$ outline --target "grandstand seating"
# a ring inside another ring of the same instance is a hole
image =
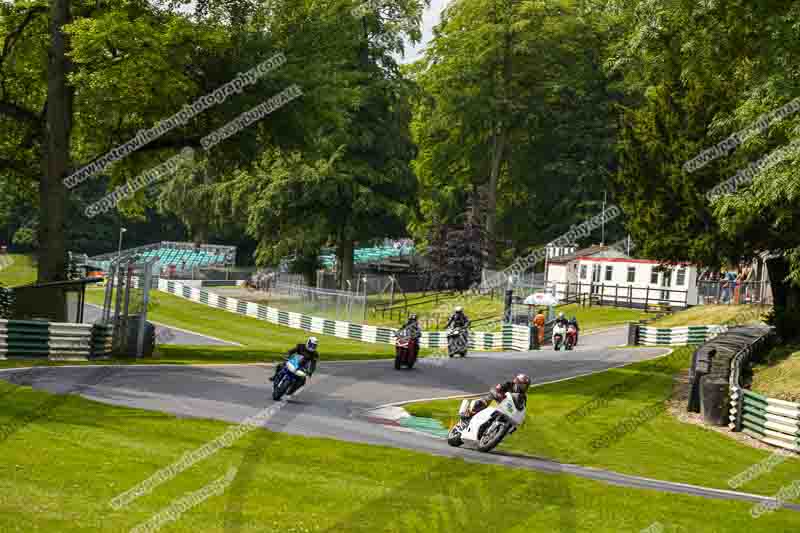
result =
[[[179,243],[163,242],[154,245],[150,245],[123,251],[123,256],[137,255],[142,262],[158,256],[160,268],[165,268],[173,264],[180,271],[233,264],[235,260],[235,247],[211,246],[207,245],[197,248],[189,243]],[[110,266],[110,261],[115,258],[115,254],[107,254],[90,259],[91,264],[106,271]]]
[[[357,264],[380,262],[393,257],[398,257],[412,255],[414,252],[414,246],[404,246],[399,248],[395,248],[391,246],[380,246],[376,247],[357,248],[354,252],[354,263]],[[335,254],[331,253],[325,253],[320,255],[320,261],[324,267],[331,268],[335,263]]]

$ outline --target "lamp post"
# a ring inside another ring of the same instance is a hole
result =
[[[123,235],[127,230],[126,228],[122,227],[120,229],[119,235],[118,256],[118,264],[121,259],[121,255],[122,245]]]

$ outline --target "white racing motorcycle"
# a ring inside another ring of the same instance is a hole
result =
[[[472,401],[463,399],[459,412],[461,419],[451,429],[448,435],[448,442],[451,446],[458,447],[464,444],[483,452],[487,452],[498,446],[505,436],[514,432],[524,422],[526,414],[525,396],[506,392],[505,398],[494,406],[487,407],[473,416],[469,417]]]
[[[552,334],[552,338],[553,346],[556,351],[560,351],[565,339],[567,331],[566,327],[562,325],[555,324],[553,328]]]

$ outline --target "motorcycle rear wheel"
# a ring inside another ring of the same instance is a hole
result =
[[[492,424],[480,437],[477,449],[482,452],[488,452],[495,448],[502,440],[504,438],[509,427],[507,423],[496,419]]]

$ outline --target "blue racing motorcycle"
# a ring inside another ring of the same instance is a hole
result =
[[[290,395],[297,391],[304,383],[309,374],[302,366],[302,356],[298,355],[292,355],[286,362],[273,381],[273,400],[278,401],[286,394]]]

